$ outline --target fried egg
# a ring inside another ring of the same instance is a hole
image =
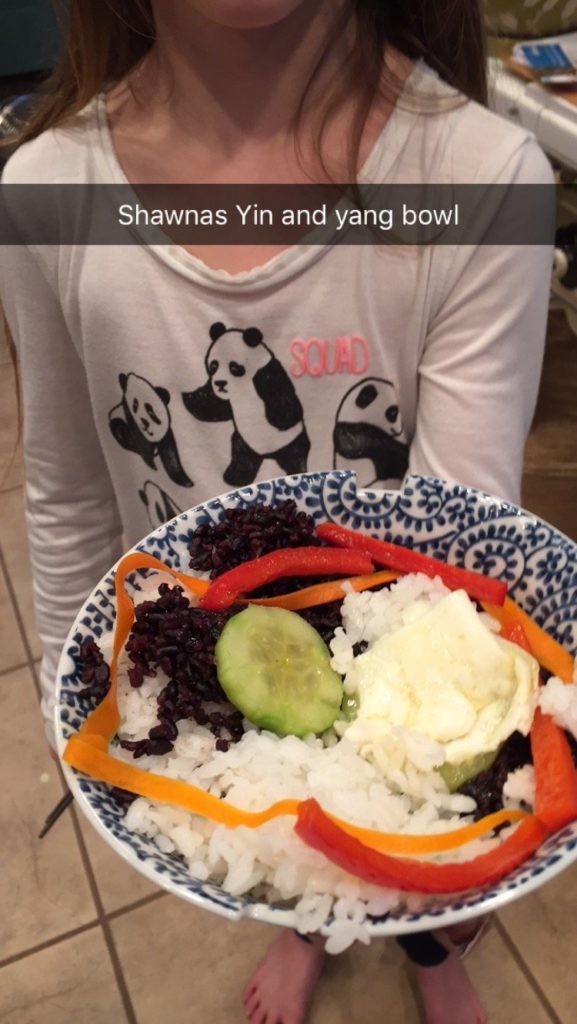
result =
[[[397,726],[420,733],[444,748],[446,762],[456,765],[497,748],[516,730],[526,735],[530,729],[536,705],[539,682],[539,666],[535,659],[516,645],[491,632],[464,591],[455,591],[446,596],[417,620],[385,635],[355,659],[345,679],[345,690],[356,697],[359,714],[346,730],[346,737],[363,753],[370,754],[371,748]]]

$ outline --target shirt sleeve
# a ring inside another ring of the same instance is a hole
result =
[[[42,706],[49,741],[55,744],[54,715],[56,672],[61,651],[73,621],[86,596],[121,554],[121,525],[112,485],[97,435],[84,368],[66,326],[58,298],[37,255],[24,246],[0,247],[0,299],[17,349],[22,389],[23,429],[26,476],[26,516],[30,548],[37,628],[44,648],[41,672]]]
[[[543,360],[553,253],[553,246],[471,246],[453,252],[451,278],[446,295],[429,328],[419,368],[419,389],[415,432],[410,453],[409,472],[433,476],[473,486],[519,504],[525,441],[534,415]],[[533,140],[527,140],[502,174],[501,182],[553,185],[553,176],[549,163]]]

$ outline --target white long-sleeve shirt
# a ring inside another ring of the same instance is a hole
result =
[[[164,519],[228,489],[286,473],[346,466],[357,469],[359,485],[390,486],[408,470],[463,482],[515,501],[519,498],[523,448],[535,407],[543,351],[552,253],[549,247],[399,247],[295,246],[251,272],[236,274],[213,270],[178,246],[124,246],[4,247],[0,254],[0,298],[19,352],[23,389],[27,511],[38,628],[45,650],[41,678],[49,736],[57,661],[68,630],[83,600],[121,553],[122,535],[131,546]],[[472,102],[446,105],[442,113],[420,114],[401,102],[390,118],[362,173],[367,182],[551,183],[551,169],[532,136]],[[111,140],[102,99],[97,100],[69,126],[49,131],[20,148],[5,168],[5,183],[126,183]],[[422,90],[450,93],[427,68],[419,64],[410,81]]]

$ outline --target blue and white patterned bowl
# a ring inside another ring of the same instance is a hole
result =
[[[263,501],[274,505],[290,497],[319,521],[332,521],[410,546],[432,556],[507,580],[511,596],[546,630],[574,654],[577,647],[577,545],[545,523],[518,508],[474,490],[428,478],[409,477],[402,492],[357,491],[355,475],[347,471],[288,476],[235,491],[185,512],[152,533],[133,549],[154,555],[171,567],[187,571],[189,558],[187,548],[192,531],[201,523],[220,521],[224,508],[248,506]],[[127,830],[122,809],[103,785],[65,767],[68,784],[86,816],[103,838],[130,864],[160,886],[194,904],[232,919],[247,917],[279,925],[291,923],[286,908],[230,895],[221,888],[192,878],[183,862],[159,850],[151,839]],[[397,934],[444,926],[497,909],[542,885],[577,859],[577,822],[546,841],[533,858],[499,884],[456,900],[452,897],[424,901],[419,912],[400,911],[372,920],[370,930],[375,936]],[[79,699],[78,655],[80,642],[90,636],[101,642],[113,629],[115,616],[113,570],[97,586],[76,619],[60,661],[56,721],[59,749],[61,754],[69,736],[78,730],[87,714],[86,703]]]

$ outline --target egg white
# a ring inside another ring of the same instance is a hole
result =
[[[539,666],[535,659],[520,648],[491,632],[464,591],[455,591],[442,599],[417,620],[377,640],[366,652],[356,657],[345,679],[345,691],[358,695],[358,715],[346,730],[346,736],[364,755],[370,755],[393,729],[400,727],[420,733],[443,748],[445,762],[460,764],[480,754],[495,750],[516,730],[526,735],[530,729],[536,705],[539,682]]]

